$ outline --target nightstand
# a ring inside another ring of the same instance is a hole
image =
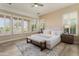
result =
[[[61,41],[66,43],[73,44],[74,42],[74,35],[66,34],[62,34],[61,37]]]

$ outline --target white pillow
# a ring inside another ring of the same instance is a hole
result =
[[[50,35],[60,35],[62,33],[59,31],[54,31],[50,32],[53,34]]]
[[[51,36],[51,31],[49,30],[45,30],[44,29],[43,34],[47,36]]]

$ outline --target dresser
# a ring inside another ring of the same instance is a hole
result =
[[[66,43],[73,44],[74,42],[74,35],[66,34],[62,34],[61,37],[61,41]]]

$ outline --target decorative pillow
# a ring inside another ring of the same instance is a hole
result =
[[[44,29],[43,34],[47,36],[51,36],[51,31],[49,30],[45,30]]]
[[[60,35],[62,33],[59,31],[52,31],[52,35]]]

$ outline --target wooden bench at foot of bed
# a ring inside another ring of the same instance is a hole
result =
[[[40,41],[40,42],[33,40],[29,37],[27,39],[27,43],[31,43],[41,48],[41,51],[45,49],[46,49],[46,41]]]

